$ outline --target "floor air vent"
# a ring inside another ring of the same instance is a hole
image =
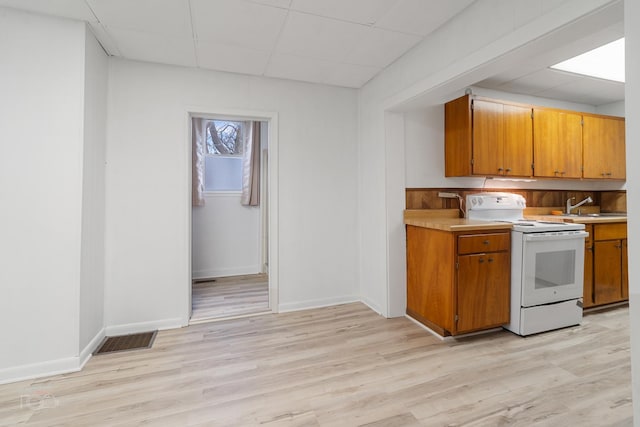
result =
[[[155,338],[157,331],[149,332],[125,335],[120,336],[106,337],[94,354],[101,354],[125,351],[149,348],[151,348]]]

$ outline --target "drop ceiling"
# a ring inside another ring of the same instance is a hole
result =
[[[109,55],[136,60],[358,88],[470,4],[472,0],[138,0],[0,0],[0,5],[32,12],[86,21]],[[475,85],[491,89],[590,104],[599,105],[624,99],[624,84],[585,77],[548,69],[550,65],[623,36],[622,23],[616,26],[596,30],[588,38],[574,41],[480,82]]]

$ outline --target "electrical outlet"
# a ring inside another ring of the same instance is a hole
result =
[[[439,192],[438,195],[439,197],[444,198],[459,198],[459,196],[457,193],[445,192]]]

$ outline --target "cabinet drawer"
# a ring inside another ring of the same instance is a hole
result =
[[[599,241],[604,240],[627,239],[627,223],[611,223],[609,224],[594,224],[594,240]]]
[[[490,234],[462,235],[458,236],[458,254],[466,254],[488,252],[502,251],[509,250],[510,242],[510,233],[494,233]]]

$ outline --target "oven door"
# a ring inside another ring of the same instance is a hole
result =
[[[523,234],[522,283],[522,306],[527,307],[579,298],[583,295],[584,254],[584,241],[588,233],[583,231],[569,231],[565,232],[537,233]]]

